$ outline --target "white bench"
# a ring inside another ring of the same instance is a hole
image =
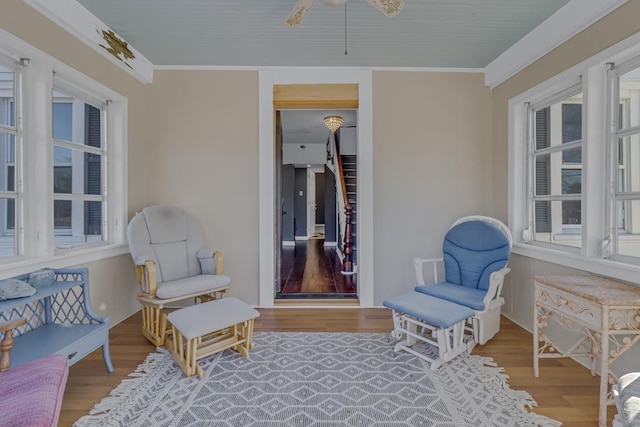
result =
[[[243,357],[248,358],[248,351],[253,348],[252,340],[254,319],[259,317],[259,312],[234,297],[229,297],[179,309],[167,315],[167,319],[170,323],[170,335],[167,339],[167,346],[176,362],[187,376],[197,374],[200,379],[204,373],[201,367],[197,364],[198,360],[226,349],[232,348],[240,353]]]
[[[432,370],[436,369],[444,363],[469,350],[475,345],[470,330],[465,339],[465,325],[468,319],[475,315],[475,311],[468,307],[418,292],[409,292],[384,301],[382,305],[391,309],[394,323],[393,337],[398,339],[407,338],[396,344],[394,351],[398,352],[403,350],[429,362]],[[439,355],[435,358],[411,348],[418,340],[436,346]]]

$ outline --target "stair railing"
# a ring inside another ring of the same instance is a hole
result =
[[[352,260],[353,250],[352,221],[353,209],[349,202],[347,194],[346,185],[340,150],[334,134],[332,136],[335,158],[337,161],[337,176],[340,183],[338,191],[342,196],[339,201],[343,203],[339,203],[340,213],[344,208],[344,217],[340,214],[340,219],[345,221],[340,221],[341,225],[343,223],[344,227],[340,227],[344,237],[342,250],[343,254],[343,259],[342,268],[344,273],[353,273],[353,258]]]

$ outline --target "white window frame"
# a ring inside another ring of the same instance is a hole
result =
[[[14,109],[14,127],[0,125],[0,130],[4,133],[14,135],[15,141],[12,153],[6,148],[4,156],[9,157],[13,153],[13,161],[11,164],[14,169],[14,191],[4,191],[0,192],[0,197],[5,198],[13,198],[15,208],[14,217],[14,230],[7,229],[7,211],[2,214],[2,228],[5,235],[14,237],[14,253],[19,253],[21,248],[19,239],[17,239],[15,230],[19,227],[18,218],[19,201],[18,180],[20,172],[18,143],[21,138],[21,131],[18,120],[21,104],[20,104],[22,96],[21,91],[21,76],[20,67],[13,61],[4,55],[0,55],[0,65],[14,71],[14,97],[13,101]],[[8,167],[10,162],[6,162]],[[1,173],[5,173],[4,169]]]
[[[551,140],[560,140],[560,144],[550,146],[540,150],[535,149],[535,111],[555,105],[579,93],[583,92],[581,75],[576,79],[570,79],[566,81],[567,86],[555,93],[549,94],[546,90],[543,95],[532,99],[527,108],[527,126],[528,130],[526,143],[527,147],[527,192],[530,196],[530,200],[527,200],[527,228],[526,233],[531,239],[530,244],[553,248],[562,245],[563,250],[577,252],[580,248],[564,245],[535,240],[535,201],[557,202],[581,200],[581,195],[563,194],[560,189],[550,191],[548,195],[537,195],[535,187],[535,158],[541,153],[546,154],[561,153],[571,149],[582,148],[582,140],[562,144],[561,135],[551,136]],[[549,185],[561,187],[562,181],[561,173],[565,169],[582,169],[582,164],[565,164],[561,162],[554,166],[554,159],[550,157],[552,174]],[[581,227],[581,225],[577,226],[566,225],[562,223],[562,211],[556,212],[557,208],[552,205],[551,221],[552,219],[550,234],[558,236],[562,239],[563,231],[572,228]],[[550,122],[562,121],[561,116],[562,112],[560,107],[560,111],[551,110]],[[561,126],[552,128],[552,132],[562,132]],[[584,124],[584,106],[582,123]]]
[[[640,137],[640,126],[628,127],[619,130],[617,109],[610,108],[609,112],[611,124],[610,135],[608,140],[611,160],[609,174],[610,179],[613,184],[608,189],[609,207],[612,217],[616,219],[615,223],[611,223],[607,242],[610,248],[606,255],[622,262],[640,264],[639,258],[616,253],[619,243],[621,229],[618,225],[618,202],[628,200],[640,201],[640,191],[618,191],[620,178],[619,170],[625,171],[624,165],[619,163],[619,153],[618,140],[626,136],[633,136]],[[610,105],[618,107],[620,104],[619,77],[631,71],[640,69],[640,54],[636,57],[619,64],[610,63],[608,77],[608,86],[610,93]],[[625,212],[624,224],[628,225],[630,212]]]
[[[509,225],[514,236],[513,252],[520,255],[637,283],[640,272],[640,258],[611,256],[611,230],[618,225],[617,211],[613,206],[618,167],[613,165],[618,156],[613,156],[611,140],[612,136],[611,112],[612,100],[609,73],[610,63],[622,64],[634,58],[640,59],[640,32],[520,94],[509,100],[508,111],[508,173]],[[529,199],[533,198],[528,185],[528,174],[533,173],[528,163],[528,105],[553,96],[577,83],[582,75],[583,121],[582,146],[583,153],[582,198],[582,247],[578,250],[558,245],[542,245],[534,243],[529,222]]]
[[[18,252],[16,256],[0,258],[0,278],[25,273],[41,267],[68,267],[128,253],[126,241],[126,226],[128,217],[127,198],[127,127],[128,105],[127,98],[5,31],[0,29],[0,56],[14,65],[9,68],[17,68],[16,107],[16,123],[18,130],[16,145],[16,187],[18,194],[16,204],[16,235]],[[56,88],[60,87],[90,103],[102,100],[105,127],[102,131],[108,143],[104,143],[103,170],[103,242],[79,245],[75,247],[60,249],[54,248],[53,199],[53,138],[51,128],[54,76]]]

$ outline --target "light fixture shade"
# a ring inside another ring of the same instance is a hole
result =
[[[328,116],[323,119],[323,121],[327,128],[329,128],[332,132],[336,132],[343,124],[343,118],[339,116]]]

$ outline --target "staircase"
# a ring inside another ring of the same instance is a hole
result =
[[[357,155],[340,155],[341,159],[346,189],[346,194],[348,202],[351,206],[353,208],[351,220],[352,240],[353,244],[352,249],[352,259],[353,265],[357,265]]]

